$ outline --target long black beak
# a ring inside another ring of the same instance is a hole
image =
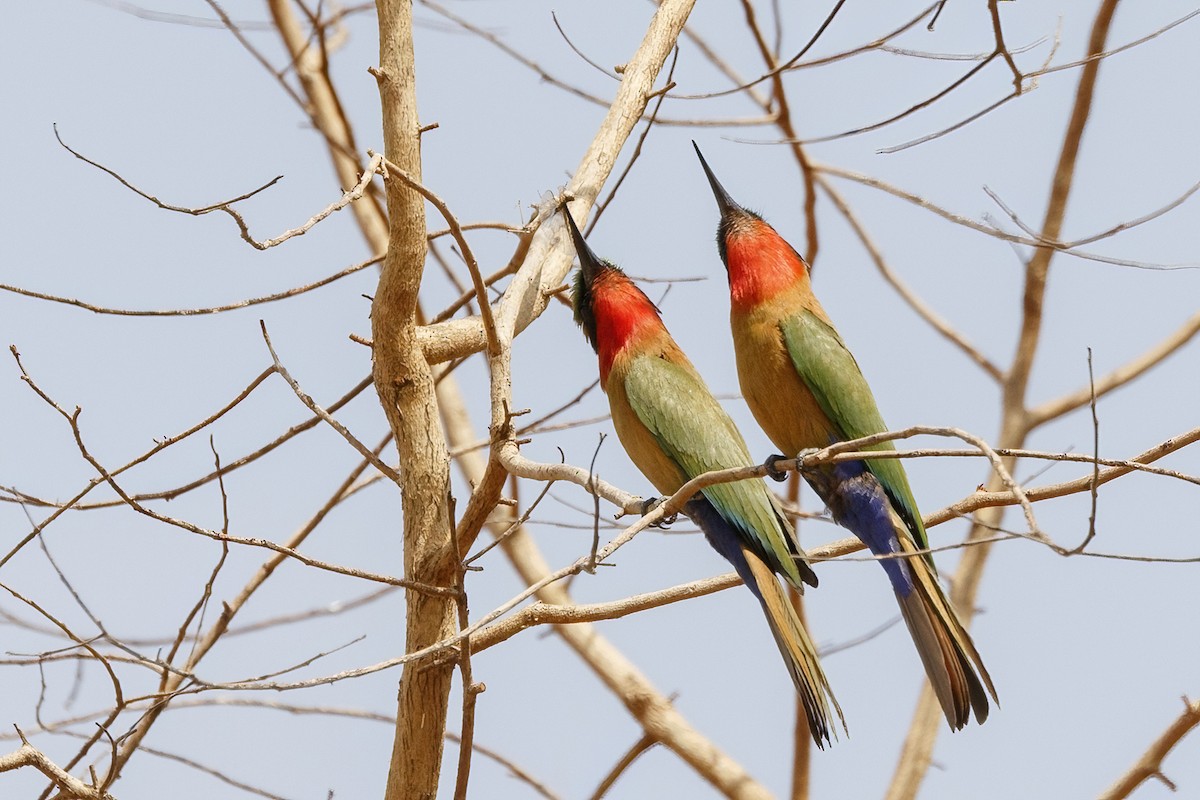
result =
[[[602,268],[602,261],[591,249],[586,242],[573,217],[567,208],[566,204],[562,204],[561,210],[566,220],[576,250],[584,280],[590,285],[595,276]]]
[[[693,145],[713,191],[721,214],[723,218],[733,213],[744,212],[743,208],[734,201],[718,180],[710,168],[698,146],[693,139]]]

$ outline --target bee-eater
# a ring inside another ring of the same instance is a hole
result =
[[[696,145],[696,149],[721,213],[717,236],[718,249],[727,271],[731,300],[730,316],[740,385],[745,400],[762,429],[783,454],[770,459],[794,457],[805,450],[887,431],[870,389],[857,364],[811,290],[809,265],[761,216],[738,205],[722,187]],[[875,554],[889,577],[904,618],[949,725],[959,731],[969,720],[971,710],[980,724],[988,717],[987,691],[996,700],[995,689],[972,640],[940,586],[921,516],[899,459],[871,459],[817,467],[805,476],[839,523],[850,530]],[[892,450],[891,441],[867,449]]]
[[[601,387],[608,397],[614,428],[629,457],[662,495],[671,496],[690,479],[710,471],[752,465],[750,454],[740,433],[666,329],[656,306],[617,266],[596,256],[589,248],[565,205],[563,209],[580,263],[572,295],[575,319],[598,355]],[[812,738],[820,748],[831,739],[830,703],[842,715],[820,665],[814,645],[776,577],[776,572],[799,591],[804,582],[816,587],[817,579],[797,546],[788,521],[775,498],[761,478],[709,486],[687,502],[682,511],[701,528],[712,547],[730,563],[760,603],[803,704]]]

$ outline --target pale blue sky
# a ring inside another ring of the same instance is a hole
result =
[[[99,2],[10,3],[0,96],[5,110],[0,175],[0,282],[120,308],[197,308],[265,294],[327,276],[368,255],[349,212],[265,254],[249,248],[223,214],[194,218],[161,211],[63,150],[52,133],[166,202],[196,207],[238,195],[282,173],[284,181],[240,207],[258,239],[280,234],[335,199],[338,188],[323,145],[297,108],[225,30],[142,20]],[[1192,630],[1200,591],[1196,565],[1062,558],[1031,542],[998,545],[984,578],[974,633],[1003,703],[986,725],[941,735],[923,798],[1092,797],[1122,773],[1181,710],[1179,696],[1200,694],[1200,647]],[[330,403],[369,372],[368,352],[346,335],[367,333],[371,269],[294,300],[215,316],[140,319],[99,315],[0,291],[0,343],[17,345],[33,378],[79,418],[89,448],[108,466],[120,464],[221,407],[271,362],[258,332],[263,318],[284,363],[318,402]],[[776,139],[774,128],[659,128],[589,241],[597,252],[644,278],[706,277],[674,286],[661,306],[668,326],[719,395],[736,395],[724,276],[713,241],[717,212],[688,140],[695,137],[729,191],[803,250],[802,181],[785,148],[732,141]],[[417,64],[421,119],[440,126],[424,138],[424,180],[464,220],[522,221],[526,206],[567,181],[605,111],[557,88],[418,5]],[[983,190],[989,186],[1030,225],[1040,223],[1078,72],[1044,75],[1034,91],[953,135],[891,155],[878,151],[945,127],[1004,95],[1011,75],[997,62],[944,102],[880,131],[810,146],[813,159],[880,177],[972,219],[1005,219]],[[793,691],[754,601],[741,589],[599,625],[696,726],[776,793],[788,789]],[[1063,235],[1080,239],[1163,206],[1200,180],[1197,19],[1104,63]],[[815,288],[861,365],[891,426],[948,425],[995,438],[1000,404],[994,383],[926,326],[881,279],[851,231],[822,196]],[[641,732],[621,706],[557,638],[530,631],[475,658],[475,677],[489,686],[479,701],[476,740],[511,758],[565,798],[585,797]],[[248,709],[172,710],[147,741],[289,798],[380,797],[393,733],[387,725]],[[1087,347],[1102,375],[1156,344],[1198,310],[1200,271],[1144,271],[1059,255],[1052,265],[1042,343],[1029,394],[1035,404],[1087,385]],[[85,600],[113,632],[132,639],[172,636],[219,555],[213,543],[117,510],[70,514],[47,529],[46,544]],[[1024,249],[954,226],[875,190],[838,183],[899,275],[996,362],[1007,363],[1016,339]],[[813,759],[814,798],[879,797],[888,782],[923,675],[905,631],[898,627],[825,663],[852,735]],[[555,31],[551,9],[579,48],[606,67],[625,62],[637,47],[653,7],[646,3],[455,2],[452,9],[493,31],[561,79],[609,97],[617,84],[580,60]],[[806,138],[836,133],[885,118],[945,86],[969,65],[877,53],[786,78],[795,121]],[[403,645],[402,599],[394,595],[346,615],[224,641],[203,663],[203,677],[220,682],[271,672],[365,636],[295,676],[317,676],[399,655]],[[359,458],[333,431],[320,427],[228,480],[232,533],[283,540],[309,517]],[[46,497],[68,499],[92,477],[64,423],[25,386],[9,356],[0,371],[0,484]],[[1102,488],[1095,551],[1165,557],[1200,557],[1195,485],[1138,475]],[[1193,343],[1137,383],[1099,402],[1102,455],[1124,459],[1197,425],[1200,345]],[[564,307],[553,303],[514,348],[514,401],[540,415],[565,402],[595,377],[595,359]],[[618,598],[728,571],[698,536],[646,533],[616,555],[614,567],[572,582],[580,602]],[[304,548],[317,558],[399,575],[398,496],[380,484],[338,509]],[[879,566],[858,561],[823,565],[808,607],[815,640],[826,645],[854,638],[896,613]],[[362,148],[380,148],[374,16],[354,15],[332,69]],[[1000,9],[1013,48],[1060,35],[1055,64],[1082,55],[1095,3],[1016,0]],[[273,379],[212,432],[225,462],[252,450],[308,415],[283,382]],[[1163,218],[1086,249],[1152,264],[1196,264],[1200,221],[1194,199]],[[373,586],[288,564],[243,611],[242,623],[358,597]],[[113,791],[119,798],[238,796],[236,790],[176,763],[139,753]],[[555,567],[586,553],[591,531],[545,523],[587,524],[583,490],[559,485],[534,518],[537,541]],[[715,796],[678,758],[660,747],[642,756],[609,795],[615,798]],[[992,47],[983,3],[950,2],[932,34],[919,26],[896,43],[915,50],[972,54]],[[33,597],[85,634],[94,630],[33,546],[0,571],[0,581]],[[909,462],[910,477],[926,514],[969,493],[987,477],[982,462],[959,460]],[[700,3],[691,22],[745,75],[761,69],[736,3]],[[812,55],[828,54],[879,36],[922,7],[906,1],[890,9],[850,2]],[[264,698],[393,713],[397,670],[300,695]],[[112,698],[104,673],[91,664],[69,709],[73,666],[49,666],[43,720],[100,708]],[[177,485],[212,468],[207,440],[197,436],[126,478],[132,491]],[[1186,1],[1123,5],[1108,41],[1130,42],[1194,10]],[[0,722],[32,727],[39,688],[37,670],[4,667]],[[525,454],[585,465],[608,422],[537,437]],[[1039,523],[1056,541],[1074,546],[1088,530],[1086,495],[1038,504]],[[469,582],[473,614],[483,614],[521,589],[498,551]],[[1031,448],[1091,452],[1091,418],[1084,408],[1036,433]],[[533,792],[485,759],[476,759],[472,798],[528,798]],[[754,116],[744,97],[666,102],[665,118]],[[683,95],[723,89],[729,84],[687,46],[674,75]],[[160,507],[165,513],[220,527],[220,497],[212,485]],[[650,492],[611,435],[596,463],[602,477],[636,493]],[[1192,737],[1165,764],[1184,796],[1200,790],[1200,739]],[[369,392],[337,415],[370,445],[387,425]],[[264,556],[235,547],[213,597],[235,594]],[[457,372],[478,426],[486,420],[486,373],[478,359]],[[471,239],[486,274],[508,261],[512,237],[488,230]],[[784,50],[796,51],[828,10],[825,4],[788,18]],[[0,549],[6,550],[30,528],[20,506],[0,504]],[[772,452],[740,399],[725,402],[758,457]],[[1,650],[29,654],[55,645],[3,623]],[[41,782],[28,772],[0,774],[0,795],[31,797]],[[438,310],[456,293],[431,261],[425,307]],[[212,18],[201,0],[145,0],[148,9]],[[1061,464],[1030,481],[1036,486],[1084,475],[1087,467]],[[65,762],[76,741],[43,735],[34,742]],[[271,31],[247,31],[277,65],[286,61]],[[266,21],[262,4],[227,2],[235,20]],[[841,538],[843,531],[815,522],[803,530],[805,544]],[[1027,71],[1041,65],[1052,45],[1046,40],[1016,58]],[[1196,446],[1161,465],[1200,474]],[[935,545],[955,543],[966,529],[960,521],[931,531]],[[569,416],[589,418],[607,410],[594,391]],[[450,795],[456,748],[447,746],[445,794]],[[1148,783],[1137,800],[1168,797],[1165,786]],[[130,671],[126,692],[145,691],[144,677]],[[1017,477],[1029,479],[1042,465],[1024,462]],[[937,556],[946,575],[958,557]]]

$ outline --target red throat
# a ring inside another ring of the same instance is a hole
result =
[[[643,292],[623,275],[612,271],[606,271],[597,277],[593,287],[593,309],[596,321],[597,341],[601,386],[605,387],[614,359],[625,348],[638,345],[648,337],[665,329],[656,309]]]
[[[754,220],[752,229],[745,231],[734,231],[726,238],[726,254],[732,306],[735,311],[746,311],[788,289],[793,289],[799,284],[807,285],[809,278],[807,265],[791,246],[766,222]]]

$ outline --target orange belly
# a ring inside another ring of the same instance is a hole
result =
[[[619,355],[605,385],[614,428],[623,447],[635,465],[663,496],[673,495],[688,479],[678,465],[665,454],[653,435],[641,421],[630,404],[624,389],[624,376],[631,359]]]
[[[779,327],[777,313],[766,303],[749,312],[731,315],[731,319],[739,381],[744,398],[759,425],[784,456],[793,457],[802,449],[827,446],[831,440],[831,427],[812,393],[799,377],[788,353]]]

